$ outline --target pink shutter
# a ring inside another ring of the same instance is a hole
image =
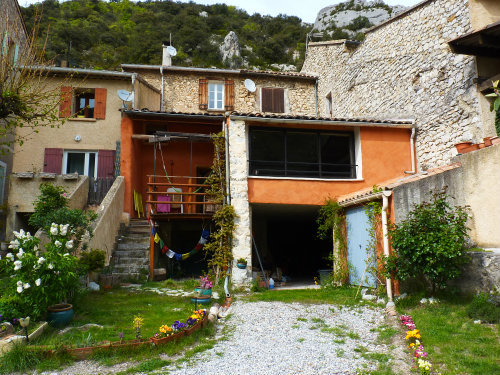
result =
[[[113,177],[114,175],[115,154],[115,150],[98,150],[98,164],[97,177],[100,178],[109,177]]]
[[[63,149],[59,148],[45,148],[44,159],[43,171],[48,173],[52,173],[61,174],[62,172],[62,165]]]

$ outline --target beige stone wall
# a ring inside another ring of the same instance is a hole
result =
[[[100,249],[106,252],[106,265],[108,265],[113,251],[116,236],[118,232],[122,219],[125,184],[124,177],[118,176],[99,207],[97,212],[98,216],[93,226],[94,231],[92,239],[90,241],[89,247],[95,249]]]
[[[419,168],[423,169],[449,163],[452,157],[456,155],[454,144],[465,138],[479,142],[484,137],[493,135],[491,127],[485,127],[481,121],[477,89],[473,80],[477,75],[474,57],[451,53],[447,41],[471,31],[468,2],[464,0],[434,0],[423,4],[403,16],[374,29],[366,34],[366,39],[359,46],[349,48],[341,41],[329,43],[310,43],[302,72],[319,75],[318,101],[321,115],[329,115],[324,97],[331,92],[333,99],[333,116],[342,117],[413,118],[417,126],[416,146]]]
[[[43,171],[44,153],[45,148],[62,148],[66,150],[93,150],[106,149],[111,150],[116,148],[116,142],[120,141],[121,121],[121,114],[119,110],[122,106],[122,102],[117,95],[118,89],[132,90],[131,81],[117,80],[88,79],[71,83],[60,78],[51,78],[49,84],[57,87],[62,85],[86,88],[107,88],[106,111],[106,118],[102,120],[88,119],[67,119],[59,128],[42,127],[38,129],[39,133],[33,133],[31,129],[25,128],[17,128],[17,135],[27,138],[22,146],[16,145],[13,166],[13,172],[35,171]],[[75,135],[81,135],[81,141],[75,141]]]
[[[472,28],[475,30],[479,29],[487,25],[495,22],[500,20],[500,5],[498,0],[469,0],[469,3],[471,19]]]
[[[136,79],[135,86],[135,109],[142,109],[146,108],[152,111],[160,111],[160,106],[161,96],[159,91],[151,89],[151,87],[143,82]]]
[[[238,112],[253,113],[261,113],[261,88],[280,87],[285,89],[285,110],[288,115],[308,115],[313,117],[316,113],[314,80],[308,80],[279,77],[248,77],[243,74],[227,73],[181,72],[164,70],[164,111],[170,111],[192,113],[203,112],[199,108],[199,79],[204,78],[214,81],[234,80],[234,87],[235,99],[234,110]],[[161,77],[160,72],[149,71],[141,72],[141,76],[149,83],[160,90],[161,87]],[[256,83],[257,91],[251,94],[244,86],[245,78],[250,78]],[[220,111],[206,111],[204,112],[224,113]]]

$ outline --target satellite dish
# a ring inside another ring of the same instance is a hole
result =
[[[244,84],[245,88],[250,92],[255,92],[256,90],[256,86],[254,82],[250,79],[245,79]]]
[[[172,56],[176,56],[177,52],[175,48],[172,46],[168,46],[167,48],[167,52]]]
[[[134,96],[134,94],[133,93],[126,90],[120,89],[122,90],[118,90],[118,95],[121,100],[125,102],[129,102],[133,100]]]

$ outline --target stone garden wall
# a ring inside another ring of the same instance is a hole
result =
[[[333,117],[340,117],[413,118],[417,126],[416,146],[419,170],[447,164],[456,153],[453,145],[463,139],[479,141],[484,137],[495,135],[482,128],[476,86],[473,80],[476,76],[474,57],[452,54],[447,41],[471,31],[468,2],[464,0],[432,0],[425,1],[398,16],[369,30],[364,41],[359,45],[350,47],[342,41],[310,43],[302,72],[319,75],[318,99],[321,116],[329,116],[326,97],[331,91],[333,106]]]

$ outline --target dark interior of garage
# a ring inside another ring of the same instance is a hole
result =
[[[332,247],[331,240],[319,240],[317,234],[317,221],[319,207],[302,205],[252,205],[252,225],[255,242],[265,270],[270,272],[275,276],[283,275],[293,282],[297,281],[314,283],[314,277],[318,277],[318,269],[331,269],[331,262],[327,258]],[[254,245],[252,260],[253,270],[259,272],[260,268],[256,251]]]

